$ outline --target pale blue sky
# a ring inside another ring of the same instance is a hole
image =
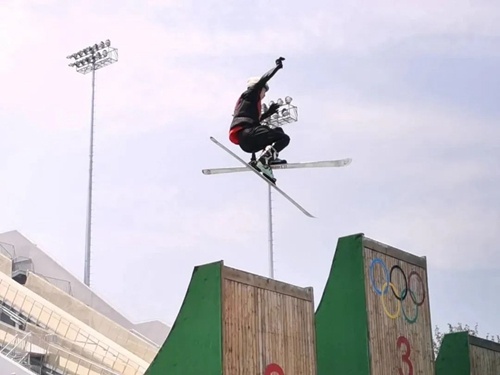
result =
[[[92,279],[93,287],[133,321],[159,319],[172,325],[195,265],[224,259],[227,265],[260,274],[267,275],[267,187],[252,175],[203,176],[200,169],[238,164],[208,140],[211,135],[226,143],[232,108],[248,77],[267,72],[278,56],[285,56],[284,68],[273,78],[267,100],[291,95],[299,108],[299,122],[286,128],[293,140],[282,156],[293,162],[353,157],[353,165],[343,169],[288,171],[278,174],[280,186],[319,218],[310,220],[274,193],[275,277],[294,284],[314,287],[319,303],[338,237],[363,231],[367,236],[428,258],[433,324],[479,323],[480,333],[500,333],[500,304],[495,296],[500,285],[500,255],[497,234],[500,223],[499,120],[500,6],[492,1],[423,1],[418,3],[379,1],[342,4],[336,1],[264,1],[227,5],[227,1],[75,1],[5,1],[0,14],[0,77],[4,94],[0,105],[2,185],[0,230],[17,229],[77,275],[83,277],[91,77],[79,75],[67,66],[66,55],[107,38],[119,49],[119,62],[97,73]]]

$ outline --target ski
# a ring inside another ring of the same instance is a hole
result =
[[[343,159],[326,161],[287,163],[283,164],[271,165],[272,170],[279,169],[287,169],[310,168],[315,168],[338,167],[343,167],[348,165],[352,162],[352,158],[347,158]],[[222,174],[226,173],[247,172],[249,168],[245,167],[226,167],[222,168],[213,168],[203,169],[201,173],[208,175]]]
[[[287,194],[282,190],[253,168],[246,162],[218,141],[213,137],[211,135],[210,139],[216,144],[227,152],[242,163],[250,170],[256,174],[277,191],[308,217],[314,218],[314,216],[307,211]]]

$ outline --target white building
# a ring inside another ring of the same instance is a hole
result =
[[[158,321],[135,324],[127,319],[88,287],[17,231],[12,231],[0,234],[0,374],[125,374],[138,375],[144,373],[158,351],[168,334],[170,327]]]

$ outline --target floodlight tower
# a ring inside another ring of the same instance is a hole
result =
[[[273,128],[279,127],[289,123],[298,121],[298,108],[291,104],[292,100],[290,96],[285,96],[285,102],[280,98],[275,102],[280,106],[277,112],[268,118],[262,121],[261,123]],[[268,184],[268,219],[269,251],[269,270],[270,278],[274,280],[274,261],[273,238],[272,202],[272,195],[271,186]],[[265,103],[262,106],[262,114],[269,108]],[[269,105],[270,107],[274,102],[270,100]]]
[[[67,59],[74,59],[68,66],[75,67],[77,72],[85,75],[92,72],[91,116],[90,137],[90,153],[89,174],[88,195],[87,216],[86,229],[85,254],[84,283],[90,287],[90,267],[91,245],[91,221],[92,197],[93,153],[94,112],[95,82],[95,71],[118,61],[118,54],[117,49],[112,47],[109,38],[105,41],[101,41],[98,45],[97,43],[92,46],[85,47],[85,48],[68,56]]]

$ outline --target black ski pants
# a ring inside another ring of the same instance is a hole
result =
[[[242,150],[249,153],[255,153],[274,143],[274,148],[277,152],[281,152],[286,147],[287,147],[290,141],[290,137],[284,133],[283,129],[279,127],[275,128],[271,128],[263,125],[243,129],[239,135],[239,144]]]

